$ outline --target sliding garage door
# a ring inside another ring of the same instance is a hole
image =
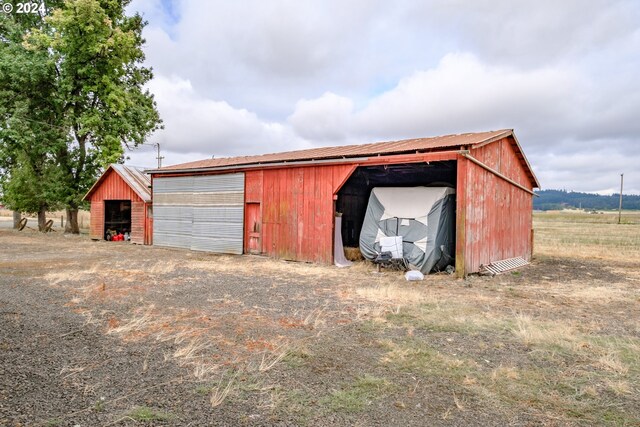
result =
[[[156,176],[153,182],[153,203],[154,209],[153,244],[158,246],[177,247],[221,253],[241,254],[243,250],[244,186],[244,173],[205,176],[175,177],[164,178]]]

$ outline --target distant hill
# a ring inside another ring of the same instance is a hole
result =
[[[533,204],[534,209],[539,210],[555,210],[567,208],[579,208],[591,210],[607,210],[618,209],[619,203],[619,194],[615,194],[610,196],[605,196],[596,194],[576,192],[569,192],[562,190],[543,190],[535,192],[541,197],[534,197]],[[640,195],[623,195],[623,209],[628,210],[640,210]]]

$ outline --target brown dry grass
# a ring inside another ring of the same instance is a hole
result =
[[[46,216],[47,220],[53,220],[54,227],[59,227],[60,225],[61,217],[63,217],[66,223],[66,211],[55,211],[53,212],[47,212]],[[81,229],[88,229],[90,225],[90,212],[88,211],[80,210],[78,213],[78,223]],[[4,209],[0,209],[0,217],[8,218],[12,218],[13,212],[10,210]],[[37,215],[22,215],[29,218],[28,225],[33,226],[37,225]]]
[[[380,361],[387,367],[422,373],[429,378],[442,377],[494,405],[497,411],[509,415],[525,410],[545,424],[551,420],[570,424],[574,421],[596,424],[632,425],[639,420],[637,395],[640,391],[640,339],[636,313],[640,298],[640,215],[626,215],[625,224],[618,225],[613,215],[600,215],[595,219],[585,214],[552,213],[535,215],[536,239],[535,246],[537,263],[551,261],[562,263],[601,262],[598,268],[611,273],[611,279],[597,279],[598,272],[585,266],[558,279],[553,272],[519,281],[519,273],[498,276],[486,285],[487,291],[480,289],[462,291],[452,282],[450,287],[426,286],[412,287],[402,283],[373,287],[355,287],[355,295],[369,301],[378,310],[366,312],[367,316],[378,315],[376,331],[403,328],[404,337],[379,341],[387,351]],[[458,349],[450,354],[445,347],[418,338],[418,330],[455,334],[451,342],[464,342],[473,352]],[[523,350],[501,356],[501,348],[522,346]],[[499,367],[485,371],[483,365],[504,359]],[[467,282],[480,286],[488,281],[471,278]],[[489,343],[478,337],[491,337]]]
[[[191,369],[197,381],[216,381],[210,392],[210,405],[219,406],[235,394],[240,383],[227,373],[229,366],[261,380],[284,369],[302,369],[324,349],[312,346],[318,336],[340,339],[338,331],[351,322],[362,327],[357,346],[371,344],[369,366],[381,369],[398,396],[398,407],[412,408],[407,402],[419,395],[418,384],[439,384],[453,400],[439,412],[443,419],[452,419],[481,405],[508,420],[523,416],[534,424],[635,425],[640,417],[640,338],[636,312],[640,301],[640,225],[632,215],[625,218],[627,224],[617,225],[611,216],[564,213],[535,214],[535,257],[532,266],[493,278],[473,277],[462,281],[446,275],[429,276],[422,282],[406,282],[400,272],[377,273],[371,264],[360,262],[347,269],[254,257],[220,256],[185,252],[166,261],[132,257],[107,263],[99,261],[66,270],[49,271],[42,276],[52,286],[73,288],[69,306],[122,340],[146,340],[173,345],[165,357]],[[301,303],[287,313],[245,304],[239,295],[218,295],[205,310],[154,305],[144,299],[148,293],[178,289],[200,273],[244,277],[248,283],[268,276],[270,287],[293,281],[307,285],[321,304],[312,305],[294,290],[288,297]],[[119,318],[95,308],[105,301],[132,302],[136,309]],[[295,408],[300,402],[280,388],[270,387],[273,407]],[[100,245],[79,244],[83,253],[102,252]],[[355,367],[350,354],[342,354],[346,373]],[[416,383],[405,395],[399,385],[409,377]],[[260,336],[236,337],[248,330],[260,330]],[[0,257],[0,267],[11,267],[11,260]],[[304,347],[305,358],[299,364],[295,356]],[[42,262],[33,254],[33,263]]]
[[[535,244],[536,255],[613,261],[617,263],[621,261],[640,263],[640,213],[625,212],[622,224],[617,224],[618,218],[617,214],[611,213],[596,215],[568,212],[548,212],[534,214]]]

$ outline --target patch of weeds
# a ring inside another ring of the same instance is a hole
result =
[[[425,330],[429,332],[453,332],[466,334],[470,334],[487,330],[494,330],[503,326],[504,321],[489,317],[484,313],[473,307],[468,306],[444,303],[436,304],[426,303],[418,305],[404,308],[400,311],[387,314],[386,319],[391,325]]]
[[[62,425],[62,423],[63,423],[61,419],[53,418],[55,419],[49,419],[45,424],[45,426],[50,427],[54,427]]]
[[[284,390],[279,389],[273,394],[277,397],[274,398],[274,412],[278,414],[285,414],[286,416],[294,419],[296,425],[307,425],[312,414],[313,397],[303,390],[295,389]]]
[[[415,323],[417,319],[415,315],[411,314],[408,310],[398,310],[400,311],[388,313],[386,316],[387,321],[392,324],[399,325],[403,326],[407,324],[411,324]]]
[[[431,314],[435,312],[431,306],[427,309],[423,304],[422,306],[411,308],[412,309],[407,308],[401,311],[389,313],[385,316],[387,321],[390,325],[401,327],[412,327],[426,330],[430,332],[459,332],[460,330],[459,326],[448,322],[442,322],[431,318]]]
[[[94,405],[93,410],[96,412],[104,412],[105,408],[105,401],[104,397],[102,397],[94,403]]]
[[[195,388],[195,392],[201,395],[207,395],[210,393],[211,393],[213,386],[211,385],[200,385]]]
[[[289,351],[283,359],[283,361],[288,367],[293,368],[298,368],[304,366],[312,355],[308,350],[300,348]]]
[[[516,289],[512,287],[507,287],[506,289],[506,293],[509,297],[516,298],[526,298],[526,297],[521,291]]]
[[[604,337],[601,336],[597,337],[588,337],[588,341],[590,345],[596,348],[600,348],[603,354],[615,354],[623,364],[627,365],[629,374],[638,376],[640,373],[640,339],[633,337],[626,337],[608,336]]]
[[[634,417],[631,417],[626,414],[618,412],[614,410],[605,410],[601,415],[601,419],[604,423],[619,426],[633,425],[637,425],[638,419]]]
[[[328,396],[322,399],[320,403],[332,411],[337,412],[355,413],[363,411],[374,400],[387,394],[390,388],[390,383],[385,379],[366,375],[357,379],[352,383],[344,385],[341,390],[335,391]]]
[[[358,324],[356,328],[360,332],[367,334],[375,334],[385,329],[385,325],[382,321],[368,320],[364,320]]]
[[[263,387],[262,381],[256,377],[251,375],[243,375],[236,379],[236,391],[241,399],[245,399],[248,395],[253,393],[262,391]]]
[[[524,368],[512,367],[508,368],[502,367],[489,372],[478,372],[476,382],[467,385],[469,390],[492,401],[500,402],[504,407],[535,410],[553,417],[564,417],[588,423],[610,423],[618,425],[632,425],[629,415],[624,413],[624,409],[611,407],[609,400],[599,392],[601,383],[591,370],[577,370],[563,371],[562,363],[558,365],[548,364],[544,367]]]
[[[438,376],[462,381],[466,377],[474,373],[478,365],[471,360],[454,358],[441,353],[435,349],[418,340],[413,339],[410,339],[397,343],[390,341],[383,343],[389,351],[380,361],[389,366],[398,368],[402,370],[430,376]]]
[[[171,419],[172,417],[170,414],[150,408],[145,406],[136,407],[126,415],[136,421],[166,421]]]

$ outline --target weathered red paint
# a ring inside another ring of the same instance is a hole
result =
[[[462,267],[465,275],[479,271],[481,265],[494,261],[521,256],[529,261],[532,253],[531,231],[532,227],[532,195],[515,186],[483,168],[461,157],[458,161],[458,230],[460,230],[461,212],[464,212],[464,229],[463,236],[457,235],[458,243],[457,266]],[[508,137],[472,150],[470,154],[478,160],[527,188],[532,190],[532,183],[517,155],[513,138]],[[460,239],[464,240],[464,250],[460,249],[463,243]]]
[[[147,205],[114,170],[110,169],[106,173],[98,187],[92,193],[89,198],[91,205],[90,228],[90,237],[94,239],[103,239],[105,231],[104,228],[104,204],[105,200],[131,200],[131,205],[132,209],[131,216],[132,225],[131,234],[131,242],[141,244],[151,244],[151,219],[147,217]]]
[[[463,277],[465,273],[466,237],[465,233],[467,229],[465,228],[467,205],[466,201],[467,175],[467,169],[470,161],[461,155],[457,162],[457,171],[456,208],[456,254],[455,258],[456,264],[455,266],[458,277]]]
[[[261,205],[260,203],[250,202],[252,203],[246,203],[245,208],[245,221],[244,252],[247,253],[258,254],[262,253],[262,234]]]
[[[352,164],[338,165],[299,167],[253,171],[245,171],[246,209],[245,218],[245,236],[249,235],[256,226],[254,220],[257,214],[251,211],[257,210],[256,203],[260,205],[261,223],[262,253],[284,259],[328,263],[333,262],[333,194],[353,170]],[[245,251],[249,252],[251,248],[249,242],[245,241]]]

